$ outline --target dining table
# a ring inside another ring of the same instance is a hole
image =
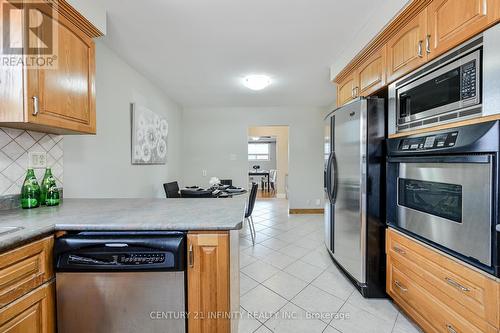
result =
[[[204,188],[197,186],[193,186],[182,188],[180,191],[181,197],[188,198],[231,198],[236,196],[240,196],[249,192],[244,188],[225,185],[220,185],[222,186],[208,188]]]
[[[267,178],[267,190],[269,193],[270,189],[270,171],[261,170],[263,171],[254,170],[256,171],[250,170],[248,174],[250,176],[248,177],[263,176]]]

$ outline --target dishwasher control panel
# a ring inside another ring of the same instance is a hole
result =
[[[186,251],[185,233],[181,232],[82,232],[61,237],[56,242],[54,250],[57,272],[75,272],[86,271],[90,272],[111,271],[185,271]]]
[[[156,264],[165,262],[165,254],[161,253],[134,253],[132,254],[123,254],[118,257],[118,263],[123,264],[129,265],[150,264]]]

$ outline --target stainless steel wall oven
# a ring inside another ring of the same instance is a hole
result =
[[[387,218],[390,225],[421,240],[492,274],[499,276],[499,240],[495,227],[499,223],[498,214],[499,209],[498,190],[499,168],[498,164],[500,135],[499,122],[496,121],[434,132],[423,135],[388,140],[388,197]]]

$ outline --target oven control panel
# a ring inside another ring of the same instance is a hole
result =
[[[458,136],[458,130],[453,132],[426,136],[414,138],[403,139],[400,144],[399,151],[416,151],[427,150],[440,149],[454,147],[456,143]]]

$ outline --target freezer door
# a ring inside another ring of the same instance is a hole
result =
[[[366,135],[367,101],[362,99],[351,103],[342,108],[335,111],[335,125],[333,131],[335,163],[334,168],[335,178],[333,191],[335,199],[335,205],[333,214],[334,226],[334,258],[350,275],[361,283],[366,283],[366,257],[365,253],[366,241],[366,220],[365,216],[366,198]]]

